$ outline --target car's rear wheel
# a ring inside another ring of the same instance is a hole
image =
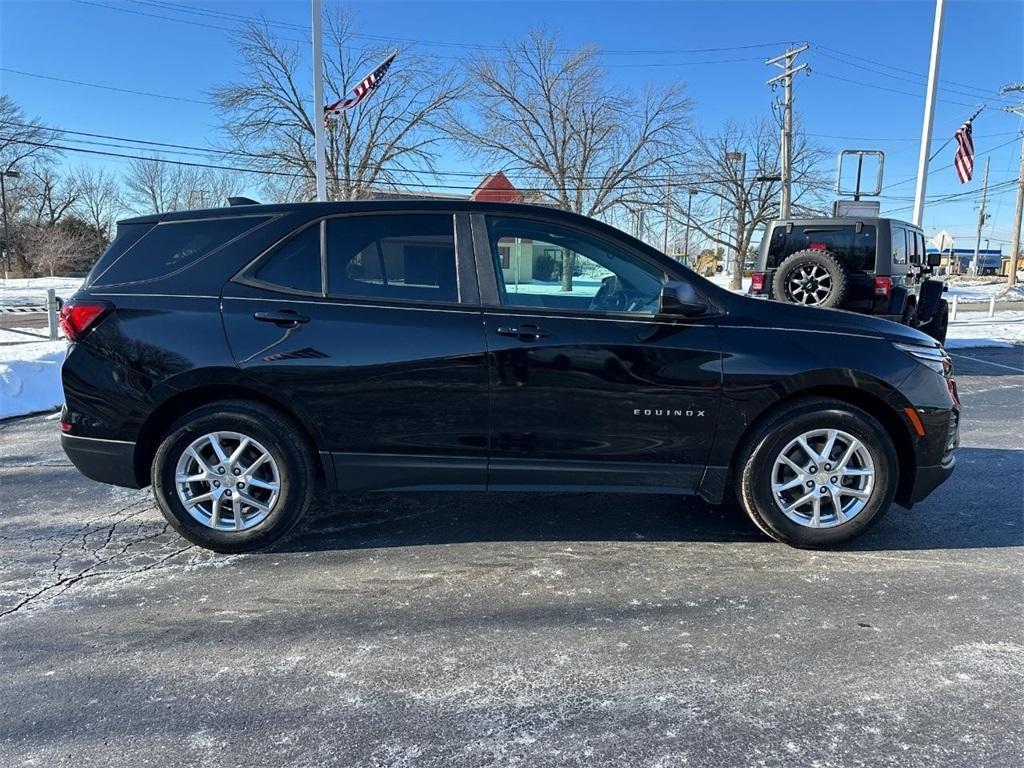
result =
[[[809,249],[795,252],[785,259],[776,271],[772,288],[774,297],[778,300],[790,303],[829,308],[840,306],[847,296],[847,271],[842,262],[829,252]]]
[[[779,410],[745,442],[737,469],[739,501],[755,524],[773,538],[793,546],[813,548],[832,546],[856,537],[873,525],[892,504],[898,478],[898,463],[891,438],[876,420],[860,409],[836,400],[815,398],[798,401]]]
[[[302,433],[286,418],[261,404],[245,401],[225,401],[197,408],[172,425],[157,449],[152,468],[152,481],[157,501],[165,517],[179,533],[193,543],[221,552],[240,552],[266,546],[290,531],[304,514],[312,498],[315,475],[312,452]]]

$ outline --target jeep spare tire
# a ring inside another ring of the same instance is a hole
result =
[[[846,266],[831,253],[826,251],[808,249],[795,252],[785,259],[776,271],[773,281],[773,296],[777,300],[789,303],[827,308],[840,307],[846,296],[848,284]]]

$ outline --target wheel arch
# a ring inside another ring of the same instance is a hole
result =
[[[184,414],[199,407],[226,400],[250,400],[270,408],[292,423],[307,442],[312,452],[317,473],[320,478],[329,480],[333,479],[333,467],[322,461],[317,434],[297,414],[272,397],[254,388],[236,383],[200,384],[165,398],[150,414],[140,429],[134,456],[134,472],[142,487],[149,485],[149,473],[159,443],[171,425]]]
[[[738,461],[750,436],[781,409],[799,400],[814,397],[824,397],[834,399],[861,409],[880,423],[892,440],[896,450],[898,465],[898,478],[896,500],[902,504],[908,503],[916,474],[916,456],[909,427],[894,407],[879,395],[867,390],[843,384],[827,384],[797,390],[789,393],[766,408],[752,420],[734,446],[729,463],[729,481],[735,485],[738,469]]]

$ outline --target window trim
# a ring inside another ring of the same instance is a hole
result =
[[[501,293],[504,279],[497,274],[497,253],[492,242],[488,223],[490,219],[515,219],[567,229],[593,239],[612,244],[618,249],[659,270],[673,281],[691,281],[684,273],[676,275],[666,270],[664,266],[632,246],[616,238],[610,238],[573,223],[557,221],[538,213],[516,211],[508,213],[473,213],[473,230],[481,292],[481,303],[485,312],[497,310],[507,314],[544,316],[596,320],[628,320],[677,324],[695,324],[695,318],[687,318],[660,312],[633,312],[512,305],[503,304]],[[711,310],[696,321],[722,316],[723,310],[710,296],[701,290],[699,285],[694,285],[695,289],[707,299]],[[488,285],[486,300],[483,285]]]
[[[454,210],[421,210],[387,211],[374,211],[345,212],[320,216],[305,222],[279,238],[243,267],[230,281],[268,291],[292,296],[315,297],[328,303],[332,300],[366,306],[392,306],[407,308],[423,305],[427,307],[457,307],[475,303],[464,299],[465,294],[460,265],[460,232],[458,212]],[[456,291],[456,300],[409,299],[396,297],[373,297],[328,292],[329,283],[326,227],[328,220],[346,218],[365,218],[369,216],[416,216],[421,215],[446,216],[451,218],[453,238],[453,265],[455,269]],[[320,249],[321,275],[321,292],[304,291],[258,279],[255,275],[264,263],[270,259],[280,246],[308,228],[317,225],[321,226]]]
[[[211,256],[232,245],[237,241],[270,224],[281,217],[281,214],[247,213],[248,214],[216,216],[164,221],[157,221],[117,258],[100,273],[90,280],[88,287],[107,288],[149,284],[169,279],[206,260]],[[240,219],[260,219],[264,219],[263,223],[258,223],[217,246],[198,258],[164,274],[140,280],[126,281],[115,283],[98,283],[109,271],[160,226],[168,226]]]

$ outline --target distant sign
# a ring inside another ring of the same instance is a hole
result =
[[[940,253],[942,252],[951,251],[954,247],[954,239],[947,231],[941,230],[931,239],[931,243]]]
[[[839,218],[877,218],[880,214],[880,205],[879,201],[864,200],[857,201],[851,200],[835,200],[833,208],[833,216]]]

